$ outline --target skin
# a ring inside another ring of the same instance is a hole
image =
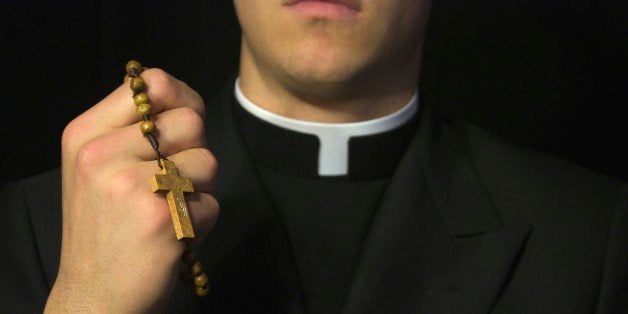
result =
[[[123,84],[103,100],[75,119],[65,128],[62,139],[62,190],[63,220],[61,258],[58,276],[47,301],[45,313],[92,312],[101,313],[153,312],[162,310],[174,287],[180,257],[184,250],[184,244],[176,240],[167,203],[163,195],[151,192],[149,178],[159,171],[152,149],[140,132],[139,120],[133,109],[132,95],[128,84]],[[163,154],[177,164],[180,175],[192,179],[196,192],[188,198],[189,212],[200,242],[216,222],[219,206],[209,192],[217,167],[215,157],[205,148],[204,129],[204,105],[201,97],[184,83],[157,69],[150,69],[141,74],[149,87],[148,94],[156,114],[153,119],[160,133],[159,138]]]
[[[286,0],[234,0],[236,11],[243,32],[240,71],[240,83],[244,94],[256,104],[278,114],[301,120],[336,123],[361,121],[376,118],[396,111],[408,102],[417,87],[424,30],[430,6],[430,0],[366,0],[357,2],[360,11],[357,17],[349,19],[330,19],[296,15],[285,7]]]
[[[139,131],[139,120],[132,107],[131,92],[126,82],[101,101],[68,124],[62,138],[63,233],[59,273],[44,310],[49,313],[66,312],[162,312],[177,280],[176,274],[184,244],[176,240],[166,200],[162,195],[152,193],[148,178],[158,171],[153,151]],[[243,30],[240,75],[242,91],[254,102],[273,112],[297,119],[322,122],[351,122],[375,118],[393,112],[408,102],[417,85],[423,33],[430,5],[429,0],[359,0],[360,12],[350,20],[297,16],[285,10],[283,0],[234,0],[235,6]],[[176,162],[180,175],[192,179],[196,192],[187,199],[198,242],[212,229],[218,215],[218,203],[209,193],[217,168],[217,161],[205,145],[204,132],[204,105],[200,96],[185,84],[159,69],[150,69],[141,74],[147,84],[163,155]]]

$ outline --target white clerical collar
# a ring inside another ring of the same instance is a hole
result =
[[[238,78],[235,85],[235,96],[241,106],[249,113],[262,120],[279,127],[293,131],[317,136],[320,144],[318,163],[318,176],[343,176],[348,174],[349,148],[349,141],[350,137],[368,136],[387,132],[403,125],[412,118],[419,108],[418,97],[418,91],[414,94],[409,102],[401,109],[391,114],[375,119],[350,123],[322,123],[299,120],[285,117],[274,113],[260,107],[252,102],[242,93]]]

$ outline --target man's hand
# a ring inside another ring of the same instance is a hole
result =
[[[179,260],[185,245],[176,240],[168,205],[163,195],[151,193],[149,178],[159,171],[154,151],[141,133],[129,84],[126,82],[106,98],[71,122],[64,131],[62,145],[63,229],[60,270],[46,306],[46,312],[67,311],[120,312],[142,312],[158,310],[164,307],[174,287]],[[184,83],[157,69],[150,69],[142,73],[153,110],[153,120],[156,124],[161,152],[177,165],[180,175],[193,181],[196,192],[187,197],[193,225],[199,242],[211,230],[218,214],[218,203],[209,193],[211,182],[217,169],[217,163],[213,155],[205,148],[204,129],[204,105],[201,97]]]

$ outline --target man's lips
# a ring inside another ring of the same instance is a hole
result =
[[[307,17],[319,17],[339,19],[356,17],[360,12],[360,3],[356,0],[287,0],[284,5],[286,8],[295,13]]]
[[[304,2],[315,2],[333,4],[344,6],[348,8],[353,10],[360,11],[360,2],[355,0],[287,0],[284,5],[289,6],[295,5]]]

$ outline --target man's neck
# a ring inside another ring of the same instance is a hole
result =
[[[327,123],[350,123],[376,119],[398,111],[411,100],[417,88],[418,80],[416,73],[399,73],[398,77],[391,78],[384,75],[378,79],[378,84],[346,84],[342,87],[338,84],[331,84],[327,86],[317,85],[306,88],[282,83],[280,79],[263,74],[253,60],[243,55],[241,59],[240,74],[240,87],[242,91],[251,101],[267,111],[289,118],[305,121]]]

